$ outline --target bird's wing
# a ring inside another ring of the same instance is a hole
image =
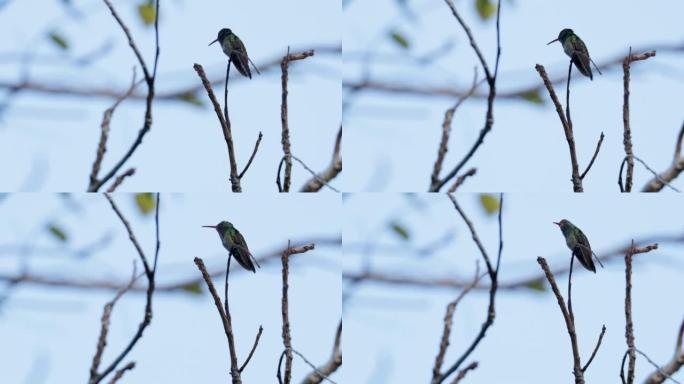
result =
[[[260,268],[260,266],[253,255],[252,255],[244,238],[241,233],[237,230],[235,230],[234,237],[234,246],[232,251],[234,255],[238,253],[244,263],[249,263],[250,260]],[[247,266],[243,265],[246,269],[250,270],[254,270],[254,266]]]
[[[249,66],[249,61],[247,52],[245,47],[242,41],[236,39],[233,43],[233,48],[231,52],[231,58],[237,70],[244,76],[251,78],[251,72]]]
[[[574,39],[572,42],[573,46],[573,51],[574,53],[572,58],[579,71],[584,75],[593,78],[590,65],[590,58],[587,49],[585,45],[582,41],[578,39]]]
[[[575,255],[583,266],[591,271],[595,271],[595,267],[592,258],[592,252],[591,247],[587,238],[580,229],[576,235],[577,245],[573,251],[573,255]]]

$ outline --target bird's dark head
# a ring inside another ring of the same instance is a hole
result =
[[[203,227],[208,228],[212,228],[216,229],[218,233],[222,235],[228,231],[229,230],[233,228],[233,224],[227,221],[221,221],[221,222],[214,226],[210,225],[203,226]]]
[[[219,31],[216,39],[209,44],[210,45],[218,41],[219,43],[223,43],[224,39],[233,33],[232,32],[229,28],[224,28]]]
[[[561,30],[558,36],[558,38],[553,40],[546,45],[548,45],[557,41],[559,41],[563,44],[566,39],[574,34],[573,30],[571,29],[566,28],[566,29]]]
[[[573,225],[568,220],[564,219],[563,219],[558,222],[554,222],[554,224],[558,225],[563,232],[564,232],[570,229]]]

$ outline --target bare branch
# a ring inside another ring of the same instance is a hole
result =
[[[290,241],[288,241],[287,249],[281,254],[282,270],[282,292],[281,309],[283,325],[282,326],[282,336],[285,349],[285,356],[286,360],[285,365],[284,380],[284,384],[290,384],[292,371],[292,350],[291,335],[289,319],[289,301],[288,297],[289,283],[288,284],[289,272]],[[280,368],[278,372],[280,375]]]
[[[329,360],[322,366],[318,368],[314,368],[314,370],[302,380],[301,384],[320,384],[325,379],[329,380],[328,377],[338,369],[342,364],[341,338],[342,336],[342,321],[340,321],[338,325],[333,346],[332,354]]]
[[[573,355],[573,359],[575,382],[577,384],[584,384],[584,379],[583,372],[580,360],[580,356],[574,322],[566,306],[563,298],[557,285],[554,277],[546,261],[543,257],[538,257],[537,260],[545,274],[546,277],[550,284],[555,295],[565,321],[567,330],[570,337]]]
[[[564,114],[563,108],[547,75],[544,67],[540,64],[536,64],[535,68],[538,72],[544,83],[555,106],[563,127],[570,153],[571,160],[573,188],[574,192],[583,192],[582,180],[579,173],[579,167],[577,159],[574,137],[571,123]],[[570,77],[568,75],[568,90]],[[572,68],[572,61],[570,64],[570,68]],[[569,118],[569,111],[567,115]]]
[[[473,176],[476,174],[477,170],[476,168],[471,168],[463,174],[459,176],[458,176],[456,180],[452,186],[448,191],[448,193],[453,193],[465,182],[466,178]]]
[[[291,183],[292,162],[291,157],[292,159],[288,119],[288,104],[287,100],[288,92],[288,87],[289,65],[290,61],[302,60],[314,55],[314,51],[310,50],[295,54],[290,54],[289,47],[287,53],[282,59],[281,64],[281,83],[282,87],[281,102],[281,113],[282,135],[281,139],[285,160],[285,167],[284,186],[282,192],[289,192]]]
[[[230,176],[232,191],[235,192],[241,192],[240,178],[238,177],[237,164],[230,122],[226,120],[225,115],[221,111],[221,107],[214,93],[211,85],[205,74],[203,67],[199,64],[195,63],[193,67],[200,78],[211,101],[220,123],[228,151],[230,167]]]
[[[623,102],[623,116],[624,134],[623,141],[625,152],[627,159],[627,168],[626,183],[624,192],[631,192],[633,181],[633,172],[634,168],[631,132],[629,112],[629,98],[630,92],[629,88],[630,78],[630,64],[635,61],[645,60],[656,55],[656,51],[652,51],[641,54],[632,55],[632,50],[630,46],[629,54],[624,58],[623,65],[623,83],[624,87]]]
[[[116,369],[123,359],[127,356],[142,337],[145,329],[150,325],[153,316],[152,307],[152,303],[155,286],[156,267],[160,249],[159,218],[160,197],[158,193],[157,196],[155,210],[156,244],[153,268],[150,268],[148,261],[132,230],[130,225],[119,209],[112,198],[107,194],[104,195],[109,202],[113,210],[119,218],[128,233],[129,238],[139,255],[144,267],[144,274],[147,280],[146,302],[143,319],[139,325],[137,331],[123,350],[112,362],[108,367],[98,374],[95,370],[91,370],[89,381],[90,384],[98,384],[107,376]],[[98,368],[99,360],[96,365],[94,358],[93,367]],[[100,347],[98,342],[98,350],[101,355]]]
[[[342,170],[341,146],[342,136],[342,128],[341,124],[336,137],[333,153],[332,160],[329,166],[325,170],[318,174],[315,174],[313,178],[303,185],[299,192],[317,192],[327,183],[336,177]]]
[[[600,346],[606,331],[605,323],[603,326],[596,345],[589,359],[586,364],[582,367],[582,371],[585,372],[588,368],[593,360]]]
[[[602,131],[595,151],[587,167],[584,172],[580,175],[580,179],[582,179],[582,181],[591,168],[594,163],[597,156],[600,150],[604,138],[604,134]]]
[[[459,173],[483,143],[486,136],[492,129],[494,122],[493,109],[496,96],[496,82],[501,54],[500,33],[500,22],[501,0],[497,1],[496,31],[497,29],[497,49],[494,74],[492,75],[486,62],[468,26],[460,16],[455,7],[452,0],[445,0],[452,13],[466,33],[469,39],[471,46],[475,52],[484,70],[489,89],[489,93],[487,99],[487,110],[485,116],[485,122],[475,142],[467,153],[447,175],[438,183],[429,189],[430,192],[437,192],[447,183]]]
[[[112,378],[109,382],[109,384],[114,384],[120,380],[126,372],[135,368],[135,362],[129,362],[128,364],[116,371]]]
[[[495,266],[493,266],[488,255],[481,242],[471,222],[465,214],[451,193],[447,195],[470,230],[473,241],[476,243],[485,262],[490,280],[489,297],[489,302],[487,310],[487,316],[481,327],[479,332],[464,353],[438,378],[432,381],[435,384],[443,383],[450,375],[457,371],[462,364],[470,355],[484,338],[488,329],[493,325],[496,313],[495,310],[495,298],[498,287],[498,275],[503,246],[503,228],[502,224],[503,194],[500,195],[498,220],[499,230],[499,244],[497,258]]]
[[[159,10],[159,0],[156,0],[155,26],[155,46],[156,46],[153,71],[151,75],[146,64],[131,35],[127,27],[115,10],[109,0],[103,0],[127,37],[128,41],[142,68],[147,88],[146,107],[143,126],[139,131],[137,137],[127,151],[111,170],[104,175],[99,181],[90,184],[88,188],[88,192],[96,192],[109,180],[113,177],[135,152],[142,142],[143,139],[150,130],[152,125],[152,106],[155,95],[155,82],[160,50],[159,45],[158,20],[160,15]]]
[[[232,321],[230,313],[225,312],[220,297],[206,268],[202,259],[195,256],[194,261],[200,271],[205,282],[214,300],[215,305],[221,319],[228,342],[231,364],[231,375],[233,384],[241,384],[241,377],[238,363],[232,326]]]
[[[115,191],[123,182],[126,177],[134,176],[135,172],[135,168],[131,168],[126,171],[120,175],[116,177],[115,181],[112,184],[107,190],[107,193],[111,193]]]
[[[465,367],[459,371],[454,380],[451,384],[456,384],[460,383],[463,378],[465,378],[466,374],[470,371],[476,369],[478,366],[478,362],[475,361]]]
[[[642,192],[657,192],[661,190],[684,171],[684,157],[682,154],[682,143],[684,139],[684,123],[680,129],[675,147],[675,151],[672,164],[664,171],[660,175],[656,174],[653,179],[646,184],[642,189]]]
[[[238,176],[239,179],[243,179],[242,178],[249,168],[258,150],[261,141],[263,136],[261,132],[260,131],[252,153],[248,161],[243,170]]]
[[[433,369],[433,374],[432,381],[434,382],[440,378],[441,374],[441,370],[447,350],[449,346],[449,340],[455,311],[458,304],[479,282],[483,275],[480,275],[479,266],[477,262],[476,267],[475,276],[472,282],[468,286],[463,289],[456,299],[449,303],[446,308],[446,313],[444,319],[444,323],[443,330],[439,346],[438,353],[435,359],[435,363]]]
[[[253,345],[246,359],[242,365],[239,369],[240,373],[244,370],[251,359],[257,347],[263,332],[263,328],[260,324],[260,326]]]

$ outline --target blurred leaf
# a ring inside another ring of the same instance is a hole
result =
[[[498,212],[499,208],[499,199],[493,195],[489,194],[480,194],[480,200],[481,204],[485,211],[487,215],[492,215]]]
[[[524,287],[535,291],[544,292],[546,291],[546,287],[545,283],[543,279],[538,279],[533,281],[532,281],[525,284],[522,286]]]
[[[189,293],[198,295],[203,293],[202,287],[199,281],[198,281],[181,286],[180,289]]]
[[[399,32],[393,30],[390,34],[391,39],[398,45],[404,49],[408,49],[410,46],[410,44],[408,40],[404,35]]]
[[[397,222],[391,222],[390,225],[391,230],[398,236],[404,240],[409,240],[410,238],[410,234],[407,228],[403,225]]]
[[[517,95],[520,97],[534,104],[542,105],[546,103],[545,102],[540,93],[539,90],[533,90],[531,91],[523,92]]]
[[[48,37],[49,37],[53,44],[54,44],[63,50],[67,50],[69,47],[69,45],[66,39],[60,34],[56,32],[51,32]]]
[[[66,242],[68,239],[68,237],[65,231],[59,226],[55,224],[50,224],[47,229],[53,237],[57,239],[62,242]]]
[[[137,193],[135,196],[135,201],[139,210],[143,215],[147,215],[151,213],[155,208],[155,200],[153,194],[148,192],[149,193]]]
[[[177,97],[178,100],[197,106],[202,106],[204,105],[203,101],[199,98],[196,92],[187,92],[179,95]]]
[[[496,12],[497,8],[495,4],[490,0],[476,0],[476,8],[479,15],[482,20],[486,20],[492,17]]]
[[[154,24],[156,20],[156,11],[155,6],[153,1],[146,1],[138,6],[138,12],[144,24],[149,26]]]

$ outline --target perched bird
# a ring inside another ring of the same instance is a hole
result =
[[[255,265],[260,268],[259,264],[249,250],[246,241],[240,232],[229,221],[223,221],[214,226],[204,226],[202,227],[216,229],[222,241],[223,245],[241,266],[247,270],[254,272],[256,272]]]
[[[559,226],[565,238],[568,248],[572,251],[572,255],[577,258],[580,263],[587,269],[595,273],[596,269],[592,259],[593,252],[592,251],[588,239],[580,229],[567,220],[564,219],[559,222],[555,222],[553,223]]]
[[[548,43],[547,46],[557,41],[560,41],[563,47],[565,53],[569,56],[576,67],[582,74],[593,80],[593,75],[591,70],[590,63],[593,63],[597,71],[601,74],[600,70],[590,57],[588,50],[582,40],[574,33],[572,29],[563,29],[559,34],[558,38]]]
[[[224,28],[219,31],[216,39],[209,44],[210,45],[218,41],[221,45],[223,51],[230,59],[235,67],[242,75],[251,79],[252,75],[249,66],[250,60],[245,47],[240,38],[227,28]],[[252,63],[257,73],[260,73],[257,67]]]

